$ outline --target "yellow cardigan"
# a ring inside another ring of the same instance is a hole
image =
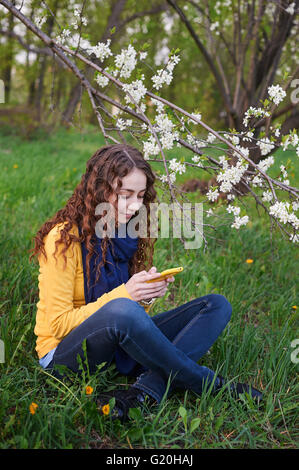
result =
[[[37,304],[36,324],[34,332],[37,337],[36,344],[36,350],[39,358],[41,358],[51,350],[57,346],[64,337],[101,307],[111,300],[122,297],[128,298],[133,300],[126,288],[124,283],[115,288],[109,292],[104,294],[95,301],[85,304],[84,291],[84,281],[81,246],[80,242],[73,242],[66,252],[67,262],[65,270],[63,270],[64,263],[64,259],[61,253],[64,246],[60,243],[56,254],[57,264],[53,254],[55,251],[55,241],[60,239],[59,227],[63,224],[58,224],[44,237],[44,245],[47,256],[47,262],[43,254],[39,255],[39,300]],[[78,236],[78,227],[74,224],[70,232]],[[144,309],[148,312],[150,306]]]

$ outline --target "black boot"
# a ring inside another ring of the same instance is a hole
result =
[[[263,396],[262,392],[261,392],[252,386],[244,383],[230,383],[222,377],[218,375],[218,380],[219,378],[220,382],[219,386],[217,386],[217,392],[221,389],[225,389],[230,393],[233,398],[238,399],[240,398],[240,395],[246,393],[258,402],[262,401]]]
[[[111,414],[113,420],[118,419],[123,422],[128,420],[128,413],[130,408],[137,408],[142,406],[148,396],[142,391],[135,388],[131,387],[127,390],[114,390],[110,392],[98,395],[96,399],[97,405],[101,413],[106,415]],[[111,411],[107,405],[109,405],[109,401],[113,398],[115,398],[115,405]]]

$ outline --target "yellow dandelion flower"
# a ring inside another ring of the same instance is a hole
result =
[[[253,263],[253,259],[246,259],[246,263],[249,264]]]
[[[89,386],[86,386],[86,387],[85,391],[86,395],[91,395],[93,392],[93,387]]]
[[[77,169],[75,166],[73,169],[74,172],[78,170]]]
[[[14,164],[13,167],[14,168],[16,168],[14,169],[18,168],[18,164]]]
[[[32,402],[29,407],[29,410],[32,415],[34,415],[38,406],[36,403]]]
[[[298,308],[296,307],[298,306],[294,305],[293,304],[292,309],[296,310]]]
[[[108,415],[110,412],[110,408],[109,404],[107,404],[102,407],[102,411],[104,415]]]

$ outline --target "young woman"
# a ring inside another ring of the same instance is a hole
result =
[[[105,363],[107,368],[114,360],[119,373],[137,377],[135,383],[127,390],[119,390],[98,396],[99,409],[114,396],[116,400],[114,415],[125,420],[130,407],[140,406],[147,396],[156,403],[160,402],[170,382],[169,393],[177,389],[189,389],[199,394],[208,386],[214,393],[223,388],[236,397],[245,392],[260,400],[262,396],[259,391],[245,384],[227,382],[207,367],[198,365],[198,361],[210,348],[230,320],[232,308],[226,298],[218,294],[210,294],[196,298],[174,308],[151,317],[148,312],[154,300],[165,295],[170,282],[174,282],[174,278],[150,283],[145,282],[159,277],[156,267],[149,268],[152,264],[155,239],[150,238],[150,204],[155,201],[156,193],[154,187],[155,177],[149,164],[137,149],[126,145],[119,144],[101,147],[87,162],[86,171],[71,197],[63,208],[41,227],[35,237],[35,245],[32,256],[37,255],[40,267],[39,286],[35,332],[37,336],[36,349],[41,366],[51,370],[56,377],[55,365],[63,365],[79,374],[78,354],[84,360],[84,342],[90,372],[94,374],[98,365]],[[97,224],[105,214],[96,215],[98,206],[103,202],[115,209],[115,236],[97,236]],[[146,208],[147,220],[146,237],[131,237],[126,231],[129,221],[137,215],[142,205]],[[125,227],[125,236],[118,235]]]

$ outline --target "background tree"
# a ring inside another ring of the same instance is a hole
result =
[[[51,6],[56,8],[55,12],[44,2],[53,22],[47,22],[47,16],[35,17],[33,22],[8,0],[0,0],[0,4],[4,5],[14,16],[44,44],[46,51],[50,50],[56,64],[63,63],[77,80],[90,103],[94,114],[106,142],[125,141],[125,136],[121,133],[125,130],[143,146],[145,158],[157,162],[156,156],[160,153],[164,171],[161,180],[168,184],[171,200],[177,202],[180,207],[174,184],[177,172],[184,172],[187,165],[214,172],[217,177],[213,186],[207,193],[207,200],[214,202],[223,194],[229,202],[248,191],[293,242],[298,242],[299,220],[293,211],[298,210],[298,190],[290,185],[286,168],[282,168],[277,178],[270,177],[266,171],[275,162],[269,153],[283,144],[284,150],[291,144],[299,149],[296,131],[281,137],[281,124],[274,129],[270,124],[275,109],[284,99],[290,80],[284,86],[285,90],[279,85],[267,86],[267,99],[261,101],[261,107],[251,106],[238,118],[244,128],[218,132],[205,123],[197,107],[189,110],[168,99],[164,90],[173,80],[173,70],[182,59],[177,55],[178,49],[167,54],[167,61],[152,54],[156,51],[129,31],[132,44],[125,45],[123,37],[116,46],[127,46],[114,53],[111,39],[95,44],[90,40],[94,32],[91,26],[85,34],[83,27],[88,25],[88,18],[84,16],[85,2],[80,5],[70,4],[68,9],[59,11],[55,0]],[[147,26],[154,23],[147,20],[148,11],[143,10],[122,18],[124,2],[118,1],[108,8],[109,28],[114,21],[121,21],[119,28],[134,19],[142,22],[136,30],[145,40]],[[184,147],[195,154],[194,163],[167,159],[165,151],[172,149],[175,145]],[[247,215],[240,215],[241,207],[228,205],[227,210],[235,215],[232,227],[238,229],[249,222]],[[227,93],[229,85],[218,54],[213,68],[223,81],[221,88],[227,88],[225,99],[232,100]],[[218,147],[225,153],[218,159],[207,150],[216,139],[227,147]],[[290,4],[287,9],[280,4],[286,15],[294,16],[295,3]],[[43,63],[39,70],[38,91],[43,83],[44,69]],[[241,24],[241,5],[244,11],[244,2],[238,1],[238,24]],[[278,191],[286,192],[290,201],[280,200]],[[253,157],[257,154],[266,157],[260,165]],[[59,34],[51,36],[54,23],[58,25]],[[238,68],[237,82],[242,83],[242,68]],[[261,122],[266,121],[265,132],[261,132]],[[153,63],[161,61],[161,68],[157,70]],[[163,34],[155,38],[155,43],[164,39]],[[109,30],[110,36],[116,33],[116,26]],[[209,60],[209,51],[204,48],[205,59]],[[150,48],[150,61],[143,62],[149,56],[145,50]],[[170,30],[169,25],[164,16],[165,29]],[[138,43],[138,51],[133,48],[134,40]],[[64,27],[60,26],[67,20],[72,22]],[[96,5],[91,2],[89,14]],[[132,119],[122,119],[128,115],[134,118],[134,125]],[[238,93],[242,96],[241,86],[237,86]],[[220,9],[220,5],[217,1],[213,7]],[[144,66],[150,71],[145,77]],[[215,64],[220,65],[220,72],[217,72]],[[54,89],[54,77],[50,96]],[[68,17],[71,10],[74,17]],[[208,36],[209,41],[213,44],[213,40]],[[162,87],[163,97],[159,94]],[[181,92],[180,99],[185,100]],[[164,47],[169,47],[164,40]],[[291,232],[285,228],[286,223]],[[194,9],[197,4],[192,2]],[[190,72],[188,82],[190,86]]]

